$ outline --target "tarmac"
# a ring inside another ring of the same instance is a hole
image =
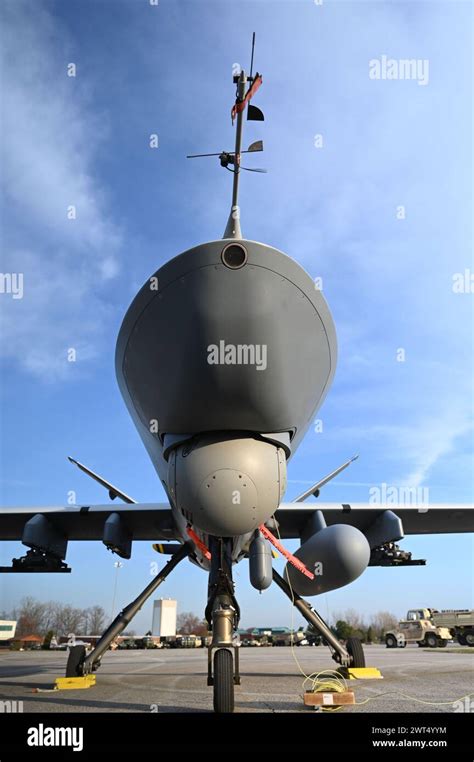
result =
[[[8,706],[9,710],[29,712],[212,712],[212,688],[207,686],[207,650],[200,649],[174,649],[110,651],[104,656],[95,687],[83,690],[52,691],[55,679],[65,675],[67,653],[63,651],[0,652],[0,701],[19,702]],[[410,712],[474,712],[474,651],[456,646],[446,649],[423,649],[410,645],[403,649],[387,649],[381,645],[365,646],[367,665],[381,669],[383,679],[350,681],[349,687],[355,691],[356,705],[338,710],[345,713]],[[235,687],[235,712],[311,712],[315,710],[303,706],[303,675],[337,668],[327,648],[321,647],[240,648],[241,685]],[[1,703],[0,710],[7,711]]]

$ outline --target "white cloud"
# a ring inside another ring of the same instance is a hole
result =
[[[345,443],[356,443],[363,453],[361,463],[367,458],[374,459],[369,454],[372,450],[381,454],[387,470],[379,473],[377,479],[381,482],[389,482],[394,485],[416,487],[429,485],[429,480],[436,465],[441,465],[444,458],[457,449],[460,439],[473,431],[473,420],[453,401],[437,416],[430,413],[430,404],[419,410],[414,407],[411,415],[407,414],[403,423],[390,422],[370,423],[370,417],[365,425],[338,426],[333,432],[325,434],[328,440]],[[365,482],[358,485],[363,487]]]
[[[2,74],[4,138],[3,176],[5,189],[2,242],[3,253],[2,272],[22,272],[24,276],[24,299],[15,301],[3,293],[0,303],[2,310],[2,355],[35,375],[50,380],[66,376],[72,365],[65,360],[67,348],[75,347],[78,361],[94,358],[108,311],[104,298],[107,284],[119,271],[118,255],[123,234],[108,212],[106,194],[94,172],[94,160],[107,132],[106,119],[90,105],[91,99],[79,62],[76,78],[66,76],[70,59],[69,47],[64,31],[45,9],[36,4],[18,2],[3,5],[4,25],[3,35],[4,61]],[[68,218],[69,207],[75,207],[75,218]]]
[[[412,453],[413,468],[408,474],[400,479],[400,483],[415,487],[425,484],[432,470],[440,460],[454,450],[458,439],[473,430],[472,422],[462,416],[452,414],[447,418],[437,419],[425,421],[422,425],[411,431],[411,435],[406,442],[408,454]]]

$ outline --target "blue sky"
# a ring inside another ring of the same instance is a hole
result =
[[[121,400],[114,375],[115,340],[123,315],[139,287],[160,265],[188,247],[223,235],[230,201],[230,176],[212,160],[186,161],[185,154],[232,148],[233,63],[248,67],[251,32],[257,33],[256,66],[265,81],[254,102],[265,112],[265,123],[246,123],[245,141],[264,139],[265,152],[247,163],[268,168],[270,174],[242,176],[241,200],[243,236],[268,243],[292,255],[314,278],[319,276],[339,334],[339,361],[333,388],[317,417],[323,421],[322,434],[310,430],[290,466],[287,500],[356,452],[360,459],[324,490],[324,501],[368,501],[369,489],[382,483],[429,487],[431,502],[468,503],[473,501],[472,424],[472,292],[454,293],[452,276],[472,269],[472,10],[468,2],[375,2],[236,2],[117,0],[6,1],[2,4],[3,32],[2,272],[24,273],[24,299],[1,293],[1,505],[61,505],[74,490],[79,502],[107,502],[106,493],[67,463],[66,454],[80,459],[140,501],[163,501],[163,492]],[[386,608],[400,616],[410,606],[461,607],[472,605],[472,539],[466,535],[407,538],[402,545],[428,561],[427,568],[371,569],[349,587],[312,601],[326,614],[354,607],[367,614]],[[0,609],[12,607],[24,594],[111,609],[115,560],[100,543],[74,543],[68,550],[71,576],[5,576],[0,579]],[[291,623],[291,607],[273,587],[260,599],[248,582],[246,562],[235,569],[243,626]],[[204,611],[207,577],[189,564],[179,568],[160,593],[178,599],[180,610]],[[132,558],[119,572],[117,604],[124,604],[149,581],[149,562],[157,560],[148,543],[136,543]],[[429,60],[429,81],[369,79],[369,60],[383,57]],[[149,605],[137,618],[134,629],[147,629],[152,618]],[[7,564],[20,544],[1,544],[0,559]],[[149,148],[150,133],[159,135],[159,149]],[[67,348],[77,351],[77,362],[67,362]],[[76,77],[67,77],[67,64],[76,64]],[[68,206],[76,206],[77,218],[67,219]],[[397,350],[405,351],[405,362],[397,362]],[[323,147],[314,146],[317,134],[323,135]],[[406,218],[396,218],[401,205]]]

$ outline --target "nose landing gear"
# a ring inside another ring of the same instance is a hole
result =
[[[234,685],[240,685],[239,662],[239,649],[233,644],[233,633],[237,629],[240,616],[240,610],[234,594],[234,587],[232,576],[231,540],[227,538],[210,538],[211,566],[209,577],[208,602],[206,609],[206,618],[212,631],[212,641],[208,649],[208,685],[213,685],[213,704],[216,713],[230,713],[234,711]]]

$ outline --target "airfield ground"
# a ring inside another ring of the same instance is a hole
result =
[[[206,686],[207,654],[205,649],[191,650],[144,650],[107,652],[97,676],[97,685],[90,689],[35,693],[34,689],[49,689],[57,676],[64,676],[67,654],[60,651],[0,652],[0,700],[23,701],[23,712],[212,712],[212,689]],[[370,702],[341,710],[345,712],[454,712],[452,704],[440,706],[419,703],[413,699],[431,702],[450,702],[474,692],[474,648],[469,651],[456,646],[446,650],[424,650],[412,645],[404,649],[389,650],[382,646],[366,646],[367,665],[378,667],[384,676],[384,680],[350,681],[358,703],[372,697]],[[302,679],[293,656],[307,674],[331,668],[335,665],[325,647],[304,647],[295,649],[279,648],[240,648],[242,684],[236,688],[236,712],[309,712],[302,704]],[[465,711],[474,711],[474,695],[471,702],[463,702]],[[414,698],[402,698],[401,693]]]

